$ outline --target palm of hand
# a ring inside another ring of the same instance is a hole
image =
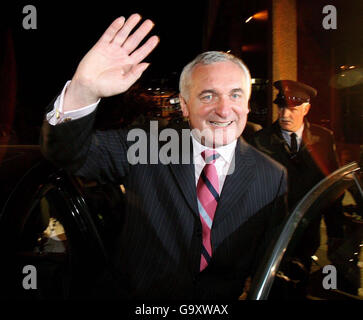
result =
[[[123,48],[111,44],[101,43],[97,43],[93,49],[89,52],[87,54],[81,62],[79,68],[83,73],[85,78],[89,80],[88,84],[93,92],[97,93],[98,97],[105,97],[114,95],[126,91],[133,83],[128,73],[130,72],[135,63],[133,59],[129,57]],[[87,66],[84,71],[82,70],[83,66]]]
[[[124,18],[119,18],[114,21],[95,45],[86,55],[82,60],[78,67],[74,78],[80,80],[96,97],[106,97],[118,94],[126,91],[141,75],[148,65],[148,63],[141,62],[155,47],[158,42],[158,38],[154,36],[150,38],[139,48],[137,48],[141,41],[151,29],[154,26],[150,20],[145,21],[130,37],[129,34],[132,29],[142,17],[133,14],[124,24]]]

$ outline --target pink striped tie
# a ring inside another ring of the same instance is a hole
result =
[[[201,153],[206,163],[199,178],[197,186],[197,190],[198,206],[202,227],[203,242],[202,247],[200,267],[200,271],[205,269],[210,261],[212,254],[211,240],[210,238],[213,221],[214,216],[219,199],[219,184],[217,172],[214,164],[216,160],[220,155],[215,150],[206,150]]]

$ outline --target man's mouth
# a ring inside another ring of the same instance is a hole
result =
[[[216,127],[223,128],[227,127],[233,123],[233,121],[224,122],[214,121],[208,121],[211,125]]]

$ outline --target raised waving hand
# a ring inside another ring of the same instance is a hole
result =
[[[155,24],[150,20],[146,20],[131,34],[133,30],[140,21],[142,17],[138,14],[133,14],[126,21],[124,17],[117,18],[107,29],[98,41],[84,57],[81,61],[73,77],[70,85],[67,90],[64,100],[64,111],[77,109],[95,102],[100,98],[116,95],[124,92],[132,85],[133,85],[146,69],[148,65],[144,60],[158,44],[159,40],[158,36],[152,36],[141,46],[139,46],[141,42],[148,34]]]

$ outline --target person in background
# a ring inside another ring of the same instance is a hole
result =
[[[276,160],[286,168],[288,173],[288,204],[290,213],[303,197],[319,182],[339,167],[337,152],[333,132],[327,128],[308,122],[306,117],[311,107],[312,100],[317,94],[317,90],[309,85],[294,80],[280,80],[273,83],[278,92],[274,102],[278,107],[278,119],[270,126],[255,133],[249,142],[259,150]],[[321,217],[318,217],[304,233],[301,246],[297,250],[299,258],[308,274],[311,264],[311,257],[316,251],[320,244],[320,225]],[[327,228],[329,250],[334,248],[343,236],[343,214],[340,200],[331,204],[324,212],[324,218]]]

